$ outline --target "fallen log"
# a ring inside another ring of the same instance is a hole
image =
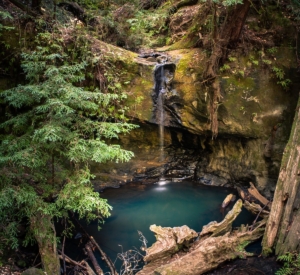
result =
[[[240,197],[241,197],[244,201],[246,196],[244,191],[239,187],[237,187],[237,190]]]
[[[199,236],[203,236],[209,234],[213,237],[221,235],[227,232],[231,231],[233,221],[234,221],[241,211],[242,205],[243,205],[242,200],[238,200],[233,207],[231,211],[229,211],[223,220],[219,223],[215,222],[216,221],[211,222],[205,226],[203,226],[203,228]]]
[[[238,257],[244,257],[252,255],[244,250],[244,249],[248,244],[260,238],[263,234],[266,221],[265,219],[253,225],[252,231],[250,231],[248,226],[242,226],[237,230],[231,232],[232,223],[237,215],[241,212],[242,201],[238,200],[231,211],[226,216],[223,222],[219,223],[215,223],[212,225],[204,226],[205,234],[200,233],[200,238],[192,244],[188,252],[181,252],[176,254],[171,257],[162,259],[153,259],[140,271],[135,275],[151,275],[156,274],[165,275],[169,274],[186,275],[199,275],[215,268],[225,261],[234,259]]]
[[[235,200],[235,195],[231,194],[227,195],[222,204],[222,208],[226,208],[229,204],[230,202]]]
[[[172,227],[163,227],[154,225],[150,225],[150,231],[154,232],[157,240],[152,246],[146,249],[146,256],[144,257],[144,261],[147,262],[157,258],[167,258],[171,256],[177,252],[182,248],[187,246],[190,240],[195,238],[199,235],[196,232],[185,225],[184,226],[171,228]]]
[[[104,275],[104,273],[102,269],[100,267],[94,255],[92,248],[92,245],[89,241],[85,246],[85,248],[86,252],[92,263],[95,269],[97,275]]]
[[[74,219],[80,228],[89,239],[94,246],[98,249],[101,255],[101,256],[105,261],[110,269],[111,273],[111,275],[118,275],[117,271],[116,270],[114,265],[111,260],[106,254],[100,247],[93,237],[94,236],[90,236],[87,232],[82,226],[77,219],[73,216],[73,221]]]
[[[87,270],[86,266],[84,266],[80,263],[77,262],[73,260],[69,257],[66,255],[62,256],[64,255],[59,255],[59,257],[62,261],[64,258],[66,262],[75,266],[77,266],[86,271],[87,271]],[[60,250],[59,252],[61,252]]]
[[[248,190],[249,193],[260,202],[264,205],[267,205],[268,208],[271,209],[271,202],[263,196],[261,195],[252,182],[250,182],[250,188]]]
[[[93,244],[99,251],[102,257],[106,262],[111,271],[111,275],[118,275],[118,273],[117,273],[114,265],[111,260],[106,254],[100,247],[93,237],[91,236],[90,235],[90,240]]]
[[[86,266],[87,270],[87,274],[90,275],[96,275],[96,274],[87,262],[83,260],[81,263],[82,263]]]
[[[266,206],[262,207],[258,204],[252,202],[251,204],[249,201],[245,200],[244,202],[244,206],[247,210],[255,215],[258,215],[263,218],[268,217],[270,213],[269,211],[265,210]]]
[[[86,261],[84,261],[84,260],[79,263],[73,260],[69,257],[64,254],[65,255],[59,255],[59,257],[62,261],[64,258],[66,262],[74,266],[75,266],[79,267],[82,271],[80,272],[86,272],[83,274],[92,275],[97,275],[92,269]],[[85,265],[82,265],[83,264]]]

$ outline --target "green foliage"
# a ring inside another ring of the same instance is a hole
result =
[[[276,259],[278,260],[282,262],[283,262],[283,267],[278,270],[275,274],[278,275],[288,275],[295,274],[299,275],[300,273],[300,254],[287,252],[287,253],[280,256]]]
[[[267,48],[267,52],[270,54],[274,54],[277,53],[278,50],[277,47],[272,47],[268,49]]]
[[[160,12],[154,13],[153,11],[143,10],[139,10],[135,15],[135,17],[126,20],[130,27],[130,37],[127,39],[133,39],[140,40],[140,43],[150,46],[158,42],[165,43],[165,40],[159,39],[159,34],[160,34],[167,30],[167,25],[164,23],[167,18],[168,14],[165,12]]]
[[[232,5],[242,4],[243,2],[243,0],[213,0],[214,3],[218,4],[222,4],[224,6],[234,6]],[[206,2],[206,0],[202,0],[201,2]]]
[[[284,79],[285,74],[283,70],[277,67],[273,66],[272,69],[272,70],[275,74],[278,79],[280,80]]]
[[[222,72],[226,71],[230,69],[230,66],[228,64],[224,64],[220,69],[221,73]]]
[[[253,64],[257,66],[259,65],[259,61],[256,59],[255,58],[252,54],[251,56],[250,54],[249,59],[251,62]]]
[[[78,214],[80,218],[95,219],[101,220],[109,215],[110,207],[104,199],[100,198],[99,193],[94,192],[91,182],[93,176],[90,172],[89,167],[90,162],[121,161],[127,161],[133,156],[132,152],[124,150],[117,145],[107,143],[110,139],[117,138],[119,134],[125,134],[137,127],[126,121],[125,113],[126,109],[122,107],[122,102],[127,96],[120,91],[121,85],[115,82],[116,78],[111,77],[109,83],[101,91],[92,85],[90,90],[83,88],[81,83],[89,80],[85,71],[93,69],[100,61],[87,51],[82,52],[86,45],[78,38],[72,51],[65,47],[63,42],[53,34],[44,33],[37,36],[40,44],[34,51],[27,52],[22,54],[22,67],[26,75],[27,83],[2,92],[1,97],[7,107],[6,119],[0,125],[1,132],[0,141],[0,223],[3,230],[0,231],[0,248],[9,245],[15,249],[18,245],[18,229],[21,223],[38,214],[53,217],[63,217],[70,210]],[[32,242],[34,228],[28,231],[24,244]],[[107,72],[112,68],[102,65],[107,77],[113,76],[113,72]],[[111,112],[112,105],[117,111]]]
[[[272,70],[274,73],[277,79],[278,79],[277,84],[281,85],[284,89],[288,89],[290,85],[293,82],[290,79],[286,78],[285,79],[285,74],[284,70],[275,66],[274,67],[273,65]]]
[[[13,19],[12,18],[11,14],[9,12],[0,10],[0,37],[3,35],[3,31],[7,31],[15,29],[13,28],[15,27],[4,25],[1,22],[5,23],[6,22],[9,20]],[[8,49],[12,46],[4,41],[0,41],[1,45],[2,43],[6,49]]]
[[[223,0],[225,1],[221,1],[224,6],[230,6],[240,4],[244,3],[243,2],[243,0]]]
[[[245,75],[245,71],[243,70],[239,70],[238,73],[240,76],[244,77]]]
[[[262,62],[267,65],[271,65],[272,63],[272,61],[267,59],[262,59]]]

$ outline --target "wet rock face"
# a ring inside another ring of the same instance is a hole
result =
[[[159,64],[155,67],[154,76],[155,83],[154,88],[155,97],[157,98],[159,94],[160,93],[164,93],[172,91],[173,87],[172,82],[173,82],[176,66],[175,64],[171,63],[167,63],[163,64]]]
[[[152,51],[131,57],[127,51],[118,53],[129,58],[122,62],[128,64],[126,73],[126,83],[123,88],[128,95],[127,104],[129,111],[128,115],[140,122],[141,128],[122,138],[117,142],[126,149],[132,150],[135,154],[135,158],[127,164],[101,164],[102,173],[97,167],[97,184],[102,187],[112,183],[116,186],[136,178],[142,181],[146,179],[157,179],[162,171],[171,178],[191,178],[205,184],[225,186],[239,184],[248,185],[251,180],[265,196],[270,197],[275,187],[283,151],[289,136],[291,123],[295,109],[296,98],[300,86],[297,79],[293,79],[294,86],[288,92],[282,89],[276,82],[270,71],[266,70],[260,70],[252,64],[249,57],[238,57],[231,67],[238,68],[245,68],[244,76],[229,73],[220,77],[222,97],[222,101],[218,109],[219,134],[216,140],[211,140],[209,117],[209,95],[200,80],[204,70],[207,58],[204,52],[200,48],[169,51],[165,53],[156,53]],[[164,122],[165,134],[166,159],[163,163],[159,161],[159,150],[158,121],[156,116],[157,104],[157,93],[161,91],[165,91],[163,108],[165,112]],[[277,57],[277,61],[288,60],[291,56],[287,49],[277,49],[281,54]],[[289,66],[294,67],[290,61]],[[159,81],[154,81],[155,76]]]
[[[228,138],[219,137],[213,141],[208,137],[201,136],[177,129],[165,128],[164,142],[165,146],[165,159],[162,163],[160,159],[159,140],[159,133],[157,125],[141,124],[139,129],[132,131],[129,135],[121,136],[118,142],[124,148],[134,152],[135,157],[127,163],[121,163],[117,164],[110,162],[93,167],[93,171],[96,175],[95,183],[97,190],[110,186],[118,187],[119,185],[131,181],[136,181],[142,184],[157,182],[163,174],[168,180],[177,181],[181,181],[185,179],[194,180],[199,183],[208,185],[230,187],[234,187],[236,184],[248,187],[251,180],[256,186],[265,196],[270,197],[274,191],[280,165],[280,161],[276,161],[275,157],[267,159],[264,156],[264,147],[263,140],[259,139],[247,139],[234,137]]]
[[[209,108],[210,97],[207,91],[199,81],[206,65],[206,55],[199,49],[169,51],[165,53],[153,53],[145,54],[143,60],[153,57],[152,68],[153,77],[158,81],[153,82],[154,87],[147,100],[148,104],[153,99],[152,117],[145,120],[158,124],[157,111],[157,95],[163,91],[163,107],[165,114],[163,125],[169,128],[172,148],[181,148],[188,151],[192,144],[191,140],[196,140],[193,146],[194,159],[186,160],[180,150],[168,150],[168,161],[163,170],[168,175],[176,178],[176,173],[190,177],[204,184],[225,186],[239,184],[248,184],[251,180],[265,196],[270,197],[274,189],[280,166],[283,151],[289,136],[291,122],[295,108],[295,98],[298,94],[298,83],[293,80],[295,85],[289,92],[289,96],[274,80],[272,74],[267,70],[261,71],[251,65],[248,57],[237,59],[231,66],[236,68],[243,67],[246,73],[243,77],[232,74],[226,74],[220,78],[221,85],[222,101],[218,109],[219,134],[216,140],[212,141],[210,137]],[[193,173],[183,169],[180,162],[185,163],[185,167],[191,167],[190,163],[197,163]],[[285,60],[292,54],[283,49]],[[283,58],[279,56],[277,60],[283,63]]]

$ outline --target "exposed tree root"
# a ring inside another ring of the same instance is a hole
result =
[[[205,83],[210,85],[209,93],[210,97],[210,119],[212,135],[213,140],[218,134],[218,108],[221,99],[220,86],[219,80],[217,78],[217,73],[219,66],[220,60],[225,59],[229,48],[234,48],[237,43],[250,7],[250,2],[247,0],[242,4],[235,5],[229,12],[226,12],[226,18],[222,26],[218,27],[218,18],[222,12],[222,8],[214,2],[208,0],[208,3],[211,7],[213,20],[212,18],[212,52],[207,64],[206,70],[204,74],[204,80],[211,79]]]

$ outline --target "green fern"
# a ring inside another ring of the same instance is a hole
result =
[[[283,275],[300,274],[300,254],[287,252],[285,254],[278,256],[277,260],[283,262],[283,267],[282,267],[277,271],[276,271],[275,275]]]

